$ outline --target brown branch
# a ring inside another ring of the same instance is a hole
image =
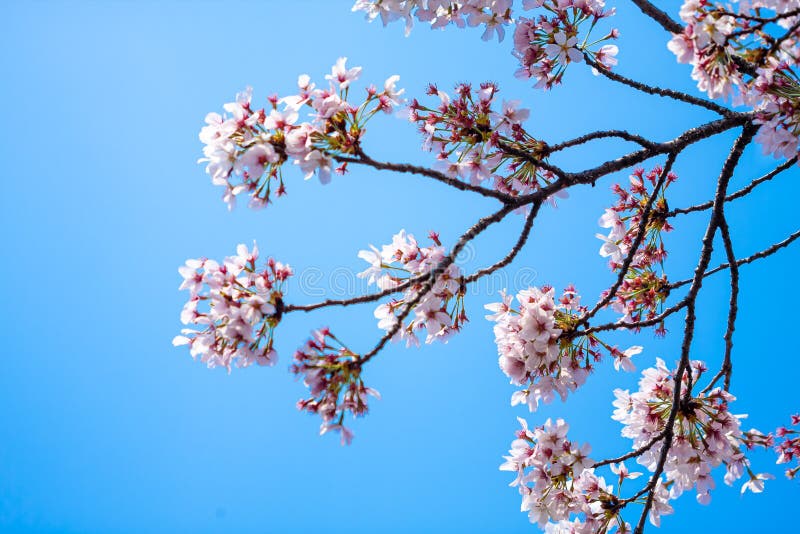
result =
[[[317,303],[305,305],[286,305],[284,309],[284,313],[288,313],[294,311],[300,311],[309,312],[317,309],[334,306],[340,306],[344,307],[356,304],[371,302],[376,301],[382,298],[404,290],[414,284],[420,282],[425,279],[426,275],[409,279],[395,287],[385,289],[379,292],[346,299],[329,299]]]
[[[564,179],[568,174],[567,172],[556,166],[548,163],[538,158],[533,156],[527,152],[518,148],[510,143],[500,140],[498,143],[498,147],[508,154],[524,160],[550,172],[559,178]]]
[[[754,180],[745,187],[725,197],[725,202],[729,202],[747,195],[760,184],[770,180],[779,174],[793,166],[797,161],[797,157],[793,157],[780,165],[768,173]],[[686,214],[694,212],[707,210],[713,206],[713,201],[710,201],[686,208],[680,208],[669,211],[665,217],[672,217],[681,214]]]
[[[616,159],[607,161],[593,168],[575,173],[567,173],[563,179],[558,180],[536,192],[515,198],[514,204],[523,205],[548,196],[570,185],[583,184],[590,184],[602,177],[638,164],[661,154],[678,153],[691,144],[734,128],[748,124],[752,121],[752,115],[748,113],[737,113],[730,116],[692,128],[670,141],[658,144],[652,147],[639,150]]]
[[[650,449],[665,436],[665,431],[663,431],[653,437],[646,444],[639,448],[616,458],[608,459],[598,462],[591,466],[594,468],[600,467],[614,463],[619,463],[632,458],[640,456]]]
[[[648,85],[626,77],[616,73],[600,65],[591,58],[588,54],[584,53],[584,58],[586,62],[602,75],[609,79],[650,95],[655,95],[672,99],[704,108],[724,116],[729,116],[734,112],[729,109],[710,101],[675,90],[662,88]]]
[[[516,243],[505,257],[491,266],[477,271],[471,275],[465,278],[465,283],[471,283],[486,275],[490,274],[511,263],[524,246],[529,236],[535,218],[542,204],[542,201],[536,201],[533,205],[526,219],[524,226]]]
[[[643,13],[663,27],[667,31],[674,34],[682,33],[684,27],[678,22],[673,19],[667,14],[647,0],[632,0],[633,3],[638,6]]]
[[[763,17],[750,15],[743,13],[738,13],[727,11],[723,11],[724,14],[732,17],[760,23],[759,27],[771,23],[777,22],[785,18],[789,18],[794,16],[800,14],[800,9],[795,9],[790,11],[770,17]]]
[[[593,140],[607,138],[617,138],[636,143],[645,148],[653,148],[658,144],[636,134],[632,134],[623,130],[604,130],[592,132],[564,142],[549,146],[547,151],[551,154],[569,148],[583,144]]]
[[[650,147],[608,162],[589,170],[578,173],[564,173],[564,178],[559,180],[537,192],[513,199],[512,204],[515,209],[531,203],[533,212],[538,212],[542,201],[552,194],[574,184],[585,183],[595,180],[599,177],[645,160],[661,153],[678,152],[690,144],[724,131],[750,119],[747,115],[739,114],[693,128],[669,142],[654,144]],[[380,170],[389,170],[419,174],[432,177],[464,190],[478,190],[479,194],[488,191],[488,195],[504,202],[511,197],[499,192],[476,187],[452,178],[433,170],[412,165],[377,162],[364,154],[359,158],[340,157],[342,161],[346,160],[370,166]],[[309,311],[332,306],[345,306],[376,301],[384,297],[403,290],[415,283],[419,283],[424,277],[412,280],[408,280],[398,287],[388,289],[375,293],[347,299],[331,299],[308,305],[287,305],[285,311]],[[467,280],[471,282],[490,273],[487,269],[496,270],[509,264],[524,245],[527,240],[533,220],[529,218],[517,243],[507,256],[489,268],[473,273]],[[649,322],[631,323],[616,323],[617,328],[633,328],[639,325],[645,326]],[[610,329],[608,324],[587,331],[597,331]],[[513,153],[520,152],[524,156],[530,156],[511,147]],[[671,287],[679,287],[680,283]],[[537,165],[542,163],[536,160]]]
[[[725,344],[725,349],[723,363],[717,373],[708,384],[701,392],[704,394],[712,389],[720,378],[725,377],[724,384],[724,389],[729,392],[732,369],[732,362],[731,357],[733,344],[732,340],[738,309],[739,275],[739,271],[734,252],[728,224],[725,216],[721,217],[719,227],[726,254],[730,264],[731,282],[731,287],[726,331],[723,337]]]
[[[733,346],[732,337],[734,332],[738,309],[739,277],[739,270],[734,252],[728,224],[726,219],[723,214],[720,219],[719,227],[725,250],[728,260],[731,265],[730,270],[730,281],[731,285],[728,317],[727,322],[726,331],[723,338],[725,343],[724,361],[721,370],[725,374],[724,389],[729,392],[732,369],[732,364],[731,355]]]
[[[774,244],[767,248],[748,257],[740,259],[735,262],[736,266],[741,266],[769,256],[775,253],[779,250],[786,247],[799,238],[800,238],[800,229],[782,241]],[[726,269],[730,268],[731,263],[723,263],[713,269],[707,271],[703,276],[706,277]],[[691,279],[685,279],[669,285],[670,289],[681,287],[691,282]]]
[[[347,299],[330,299],[312,304],[304,305],[285,305],[284,313],[295,311],[310,312],[322,308],[336,306],[346,307],[352,305],[377,301],[384,297],[400,292],[415,284],[422,282],[428,278],[429,274],[425,274],[406,280],[400,285],[377,292]],[[471,283],[511,263],[524,246],[529,236],[533,222],[543,202],[535,202],[532,206],[517,242],[505,257],[489,267],[478,270],[464,279],[464,283]]]
[[[603,331],[623,329],[636,329],[655,325],[660,323],[671,315],[687,306],[687,300],[684,298],[679,302],[656,316],[649,319],[633,322],[612,322],[592,327],[588,327],[583,330],[576,330],[572,335],[576,337],[583,336]]]
[[[357,157],[345,156],[333,156],[336,161],[342,163],[349,163],[365,165],[372,167],[379,170],[387,170],[396,172],[407,173],[425,176],[460,190],[474,192],[486,197],[494,198],[504,203],[512,201],[513,197],[496,190],[474,185],[449,176],[441,172],[429,168],[402,163],[381,162],[373,159],[361,151]]]
[[[769,51],[765,55],[764,62],[770,56],[774,55],[780,48],[783,43],[790,38],[797,32],[800,27],[800,20],[798,20],[781,36],[776,39],[772,44]]]
[[[674,425],[681,402],[681,388],[683,375],[689,367],[689,356],[694,333],[696,317],[695,311],[696,299],[702,286],[704,275],[710,262],[713,249],[713,240],[723,215],[723,209],[727,188],[730,180],[745,148],[750,142],[758,129],[751,124],[745,127],[733,146],[724,164],[719,176],[714,201],[714,208],[702,242],[702,249],[689,292],[686,297],[687,309],[680,361],[675,375],[672,407],[666,424],[664,440],[655,469],[646,488],[647,498],[642,512],[634,532],[636,534],[642,534],[646,518],[653,503],[656,485],[664,469],[668,453],[671,447],[674,433]]]

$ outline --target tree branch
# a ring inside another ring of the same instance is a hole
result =
[[[470,184],[449,176],[441,172],[429,168],[401,163],[380,162],[371,158],[362,151],[358,155],[358,157],[342,156],[333,156],[336,161],[342,163],[349,163],[365,165],[372,167],[379,170],[388,170],[396,172],[415,174],[425,176],[460,190],[474,192],[486,197],[494,198],[505,203],[509,202],[514,198],[506,194],[495,190]]]
[[[647,0],[631,0],[635,5],[639,7],[642,12],[660,25],[667,31],[673,34],[677,34],[683,32],[683,26],[678,22],[673,19],[666,13]]]
[[[617,138],[636,143],[645,148],[653,148],[658,144],[638,135],[622,130],[605,130],[592,132],[584,135],[558,144],[552,145],[548,147],[548,153],[552,154],[559,151],[586,143],[592,140],[607,138]]]
[[[402,291],[414,284],[423,281],[426,275],[412,278],[395,287],[385,289],[379,292],[346,299],[329,299],[317,303],[305,305],[286,305],[284,309],[284,313],[288,313],[294,311],[300,311],[309,312],[317,309],[334,306],[340,306],[344,307],[356,304],[371,302],[376,301],[382,298]]]
[[[542,201],[536,201],[527,216],[524,226],[516,243],[505,257],[491,266],[477,271],[471,275],[465,278],[465,283],[471,283],[486,275],[490,274],[511,263],[524,246],[529,236],[535,218],[542,204]]]
[[[797,161],[797,157],[793,157],[780,165],[768,173],[754,180],[745,187],[725,197],[725,202],[729,202],[733,200],[747,195],[760,184],[770,180],[779,174],[793,166]],[[686,214],[694,212],[707,210],[713,206],[713,201],[710,201],[686,208],[680,208],[667,212],[666,217],[673,217],[680,214]]]
[[[651,326],[658,324],[671,315],[687,306],[687,299],[682,299],[681,301],[664,311],[660,314],[652,318],[640,321],[630,323],[624,322],[612,322],[592,327],[588,327],[583,330],[576,330],[574,333],[575,336],[583,336],[603,331],[623,329],[630,329],[641,328]]]
[[[800,237],[800,229],[782,241],[774,244],[771,246],[746,258],[740,259],[735,262],[736,266],[741,266],[769,256],[781,249],[789,245]],[[707,271],[703,276],[706,277],[731,267],[731,263],[723,263],[713,269]],[[691,279],[685,279],[670,285],[670,289],[681,287],[691,282]]]
[[[615,73],[599,64],[594,61],[588,54],[584,53],[585,61],[597,71],[610,80],[623,84],[641,92],[651,95],[655,95],[672,99],[707,109],[726,117],[736,112],[710,101],[675,90],[656,87],[645,84]]]
[[[636,534],[642,534],[646,518],[653,503],[656,485],[664,469],[668,453],[671,447],[674,433],[674,426],[681,401],[681,387],[684,373],[689,369],[689,357],[696,319],[695,310],[696,299],[702,286],[703,279],[713,252],[713,240],[723,215],[723,207],[728,184],[740,159],[742,153],[757,131],[757,127],[748,124],[734,144],[721,170],[717,185],[714,201],[714,209],[702,241],[702,249],[689,292],[686,297],[687,305],[684,333],[679,364],[675,374],[672,407],[666,424],[664,440],[656,466],[647,486],[647,500],[634,532]]]
[[[616,458],[608,459],[593,464],[592,467],[595,468],[615,463],[619,463],[632,458],[640,456],[653,447],[656,443],[664,438],[665,431],[662,431],[641,447],[637,449]]]

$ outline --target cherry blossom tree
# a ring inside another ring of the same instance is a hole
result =
[[[348,418],[365,414],[378,392],[365,384],[362,373],[391,341],[414,345],[446,341],[466,326],[469,285],[510,265],[525,245],[539,215],[572,188],[624,172],[628,180],[613,187],[616,201],[599,216],[600,255],[608,259],[612,282],[602,294],[587,299],[572,285],[560,291],[549,285],[513,288],[487,307],[502,371],[516,388],[510,402],[533,411],[580,388],[601,364],[632,373],[646,346],[619,347],[607,340],[611,332],[667,334],[666,319],[682,315],[681,349],[642,370],[638,391],[615,389],[612,412],[631,448],[614,458],[592,459],[590,446],[570,440],[566,421],[549,419],[533,428],[524,418],[500,469],[510,471],[530,520],[546,532],[643,532],[647,522],[659,527],[662,515],[673,513],[672,499],[693,490],[699,503],[708,504],[718,479],[758,494],[773,475],[753,468],[747,453],[756,446],[774,450],[790,479],[800,470],[800,416],[787,414],[789,425],[770,433],[743,429],[732,386],[740,268],[773,255],[800,237],[800,230],[748,257],[735,254],[725,208],[796,165],[800,132],[800,0],[687,1],[672,15],[647,0],[629,0],[664,30],[663,41],[679,62],[690,64],[699,95],[647,85],[617,72],[615,10],[610,0],[409,0],[358,0],[352,8],[386,25],[402,21],[408,35],[416,22],[434,27],[481,27],[484,40],[508,38],[520,66],[515,75],[542,91],[569,84],[568,70],[585,68],[625,88],[711,112],[717,117],[669,139],[651,139],[622,130],[597,130],[557,143],[537,137],[524,126],[531,113],[518,101],[499,99],[496,83],[459,84],[451,91],[433,84],[416,97],[399,88],[399,76],[391,76],[381,84],[361,86],[362,69],[340,58],[322,80],[299,75],[296,94],[268,97],[264,106],[255,105],[249,88],[223,107],[225,114],[209,113],[200,134],[207,172],[231,208],[243,197],[251,208],[265,208],[286,194],[291,165],[326,184],[358,165],[385,172],[416,174],[497,203],[495,211],[478,220],[449,246],[434,231],[422,239],[401,230],[385,245],[357,252],[367,267],[359,275],[377,289],[356,297],[296,305],[284,287],[294,270],[271,257],[264,262],[257,247],[240,246],[225,260],[191,259],[179,270],[189,297],[180,318],[187,327],[173,340],[210,367],[272,366],[279,359],[273,342],[285,314],[371,304],[382,335],[364,350],[364,340],[341,340],[328,328],[318,328],[294,354],[290,368],[310,390],[297,408],[321,418],[321,433],[337,432],[344,444],[353,440]],[[671,184],[680,179],[672,169],[686,148],[732,130],[738,135],[718,173],[713,198],[695,205],[672,209],[668,201]],[[729,310],[718,369],[692,357],[698,298],[706,278],[724,272],[730,279]],[[378,114],[403,114],[422,136],[422,149],[436,157],[431,167],[376,160],[366,152],[366,124]],[[524,220],[514,247],[487,267],[467,273],[455,262],[459,252],[488,228],[514,216]],[[676,238],[669,236],[683,214],[705,212],[708,225],[698,247],[696,267],[682,279],[668,278],[664,266]],[[609,137],[629,143],[631,150],[579,171],[568,171],[553,163],[553,156]],[[746,147],[755,143],[778,161],[774,169],[735,192],[728,186]],[[714,243],[721,243],[727,261],[712,266]]]

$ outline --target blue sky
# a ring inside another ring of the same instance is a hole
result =
[[[190,257],[222,258],[255,238],[264,254],[292,264],[298,274],[286,294],[290,302],[312,302],[351,279],[348,274],[363,269],[358,250],[388,242],[401,227],[421,237],[434,228],[449,245],[478,218],[494,210],[492,202],[420,178],[357,169],[325,186],[289,171],[289,194],[264,211],[228,210],[196,161],[202,148],[196,136],[204,117],[250,84],[258,101],[273,93],[290,94],[301,72],[320,82],[339,55],[364,68],[361,80],[378,84],[395,72],[410,96],[420,96],[430,80],[447,90],[457,81],[498,81],[504,98],[521,98],[532,111],[527,130],[554,142],[596,129],[627,129],[664,141],[713,116],[684,106],[624,91],[578,67],[569,69],[565,86],[546,94],[515,78],[509,42],[481,42],[478,31],[432,31],[419,25],[407,39],[399,25],[383,29],[350,12],[351,1],[201,1],[3,2],[0,59],[5,126],[0,133],[3,164],[0,221],[4,253],[0,268],[5,297],[0,304],[0,529],[4,532],[408,532],[532,532],[508,473],[497,471],[521,416],[539,424],[547,417],[565,417],[576,440],[591,442],[597,458],[624,453],[629,446],[610,417],[613,387],[634,388],[639,375],[620,376],[606,365],[566,404],[557,402],[534,414],[508,404],[513,389],[498,368],[491,329],[482,309],[504,287],[575,283],[588,301],[612,281],[594,239],[597,218],[612,201],[611,183],[627,179],[624,173],[572,192],[569,199],[541,214],[529,245],[503,278],[475,289],[466,302],[471,324],[449,343],[408,350],[392,345],[366,371],[367,382],[384,394],[366,419],[356,421],[354,445],[342,448],[335,437],[317,437],[318,421],[294,410],[304,388],[286,372],[291,355],[313,328],[326,325],[351,344],[368,349],[380,335],[370,307],[289,315],[278,327],[279,364],[273,369],[210,370],[170,344],[184,300],[176,268]],[[799,257],[791,248],[773,259],[743,268],[740,320],[735,336],[734,412],[751,414],[744,426],[771,430],[798,410],[793,376],[794,344],[770,330],[792,312],[795,295],[789,283]],[[690,493],[678,500],[675,515],[664,518],[660,532],[751,532],[782,524],[796,499],[797,483],[784,480],[772,454],[755,454],[755,470],[776,473],[765,494],[743,496],[719,482],[711,507],[699,507]],[[736,253],[749,255],[796,230],[794,169],[730,208]],[[696,93],[688,72],[665,48],[667,35],[619,1],[620,73]],[[733,133],[692,147],[679,159],[670,204],[678,207],[708,198]],[[721,273],[704,285],[693,357],[720,362],[728,280]],[[365,146],[376,158],[431,164],[412,126],[397,118],[380,117],[371,124]],[[675,221],[668,272],[683,279],[695,263],[705,215],[690,215]],[[512,244],[523,221],[515,215],[477,240],[465,261],[466,269],[493,263]],[[667,338],[611,336],[619,345],[645,345],[635,364],[642,370],[658,357],[675,361],[681,317]],[[585,168],[627,147],[604,141],[558,160],[571,171]],[[773,161],[751,147],[733,182],[736,188],[769,169]]]

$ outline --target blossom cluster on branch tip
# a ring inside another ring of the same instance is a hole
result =
[[[318,415],[322,418],[320,435],[331,431],[340,432],[342,445],[351,443],[353,432],[343,424],[347,412],[355,416],[363,416],[368,412],[368,396],[380,398],[379,392],[365,386],[361,376],[361,368],[358,355],[344,345],[326,327],[313,332],[311,337],[302,348],[295,353],[291,372],[303,379],[304,385],[308,387],[311,397],[298,401],[297,406],[299,410]]]
[[[772,433],[765,435],[756,429],[752,429],[744,433],[746,445],[750,448],[758,446],[774,449],[778,456],[776,464],[785,464],[794,463],[783,471],[788,479],[794,479],[800,471],[800,414],[793,414],[789,426],[781,426]],[[764,482],[757,482],[753,483],[760,489]]]
[[[598,223],[601,227],[609,229],[609,235],[595,234],[603,243],[599,252],[601,256],[610,258],[609,266],[613,272],[620,272],[640,232],[643,218],[648,213],[641,242],[634,254],[620,286],[615,293],[611,302],[613,309],[623,315],[621,321],[630,323],[655,318],[662,309],[668,293],[668,284],[663,264],[667,256],[662,237],[662,232],[669,232],[674,229],[667,219],[668,207],[665,191],[678,178],[675,173],[669,171],[664,178],[662,186],[657,185],[664,171],[663,167],[657,166],[647,173],[639,167],[630,176],[628,189],[616,183],[612,188],[617,197],[617,202],[603,214]],[[662,335],[666,332],[662,320],[655,332]]]
[[[614,9],[605,9],[604,0],[530,0],[523,3],[525,8],[539,8],[540,14],[533,18],[519,17],[514,34],[514,55],[520,60],[520,68],[516,73],[516,77],[524,79],[532,78],[536,80],[536,87],[548,89],[561,83],[568,64],[582,62],[586,53],[599,68],[610,69],[617,63],[618,46],[611,44],[597,45],[617,38],[619,33],[615,28],[599,39],[590,40],[591,33],[598,21],[614,14]]]
[[[341,57],[324,78],[329,82],[328,88],[317,88],[308,75],[298,77],[299,93],[279,98],[276,94],[268,98],[269,105],[265,108],[253,109],[251,88],[238,94],[235,101],[224,105],[227,114],[209,113],[199,136],[204,145],[202,162],[207,162],[206,170],[214,184],[225,187],[224,199],[232,209],[239,194],[248,194],[252,208],[261,208],[270,203],[273,195],[282,196],[286,191],[282,170],[283,164],[291,160],[308,179],[316,173],[322,183],[329,183],[336,156],[357,154],[366,122],[380,111],[389,113],[401,104],[404,90],[395,87],[400,76],[394,75],[386,79],[382,91],[369,85],[360,99],[351,99],[351,84],[360,77],[361,67],[346,68],[346,58]],[[301,110],[309,110],[310,120],[300,121]],[[339,173],[346,173],[346,162],[334,170]]]
[[[429,234],[432,244],[426,247],[420,246],[414,236],[402,230],[393,237],[392,244],[384,245],[381,250],[371,245],[369,250],[363,250],[357,255],[369,263],[370,267],[357,275],[384,290],[397,287],[412,279],[418,280],[406,288],[403,295],[377,307],[373,315],[379,320],[378,327],[390,333],[397,325],[398,317],[408,305],[415,301],[427,280],[424,275],[430,273],[444,261],[447,254],[435,231]],[[451,335],[458,332],[467,319],[464,303],[465,289],[463,285],[461,268],[451,262],[436,278],[431,288],[413,306],[413,314],[397,331],[392,340],[405,340],[407,345],[420,345],[416,332],[423,329],[427,332],[426,343],[438,340],[446,342]]]
[[[554,422],[550,418],[541,426],[530,429],[525,419],[518,418],[521,426],[500,469],[517,473],[510,486],[517,486],[522,497],[521,511],[528,512],[529,520],[550,533],[583,533],[630,532],[630,527],[620,516],[618,512],[622,507],[618,496],[602,476],[598,476],[593,468],[594,462],[587,457],[591,450],[588,444],[580,445],[567,439],[568,426],[561,418]],[[628,478],[636,478],[639,473],[629,473],[624,464],[612,466],[615,474],[619,474],[619,483]]]
[[[675,392],[676,372],[667,368],[663,360],[657,359],[656,367],[644,370],[639,385],[639,390],[631,394],[628,390],[615,389],[615,411],[612,418],[623,424],[622,435],[633,440],[632,449],[637,450],[656,440],[655,445],[640,454],[636,461],[654,473],[663,453],[663,438],[671,417],[675,419],[672,425],[672,442],[667,450],[663,470],[663,486],[665,490],[658,498],[655,508],[670,509],[667,500],[678,498],[684,491],[695,488],[697,501],[707,505],[711,499],[710,491],[716,487],[710,471],[723,464],[725,468],[724,482],[730,486],[747,472],[747,481],[742,487],[742,491],[760,492],[765,479],[774,477],[768,474],[754,474],[744,453],[748,440],[740,427],[740,420],[747,416],[731,414],[729,405],[736,398],[723,389],[717,388],[692,395],[692,383],[697,384],[707,369],[703,361],[693,361],[681,375],[679,392]],[[674,401],[676,393],[680,399],[676,407]]]
[[[566,439],[568,425],[560,419],[554,423],[549,419],[543,426],[530,430],[526,421],[519,418],[521,425],[505,463],[499,468],[517,473],[511,486],[518,486],[522,497],[522,510],[528,512],[530,520],[549,533],[587,533],[630,532],[631,528],[621,515],[627,505],[645,503],[648,487],[653,488],[653,499],[648,512],[651,524],[660,526],[661,516],[674,512],[670,502],[685,491],[695,488],[700,504],[709,504],[715,484],[711,474],[714,468],[725,465],[724,482],[729,485],[747,473],[747,480],[741,489],[759,493],[770,474],[753,474],[743,446],[763,445],[765,436],[757,431],[741,432],[739,420],[746,416],[730,414],[729,405],[736,398],[718,388],[691,396],[691,381],[699,381],[706,369],[704,362],[692,361],[688,372],[682,374],[679,406],[674,407],[675,372],[669,370],[661,359],[657,359],[656,367],[644,370],[636,393],[616,389],[613,418],[623,424],[622,435],[632,439],[632,457],[651,472],[657,471],[672,410],[672,440],[666,453],[663,469],[641,490],[624,499],[621,492],[624,480],[638,478],[642,473],[630,472],[625,464],[608,461],[597,464],[588,458],[590,445],[578,446]],[[616,492],[596,471],[606,465],[617,478]],[[793,418],[793,423],[800,423],[800,418]]]
[[[498,109],[496,100],[499,89],[495,83],[487,82],[475,88],[466,83],[456,85],[453,98],[433,84],[428,85],[427,94],[439,98],[438,103],[429,107],[414,99],[409,105],[409,119],[416,123],[423,138],[423,150],[435,152],[437,157],[436,168],[453,178],[459,178],[477,186],[488,181],[495,190],[515,197],[537,191],[555,180],[553,173],[542,166],[547,162],[548,146],[523,130],[522,123],[530,117],[530,110],[521,107],[518,100],[503,100]]]
[[[404,20],[406,36],[411,32],[414,18],[423,23],[429,24],[433,28],[442,28],[451,24],[460,28],[484,26],[483,40],[490,40],[496,34],[501,42],[505,35],[505,27],[512,22],[512,9],[513,0],[464,0],[460,1],[444,0],[356,0],[351,11],[364,11],[368,20],[372,21],[379,17],[384,25],[396,20]]]
[[[642,351],[642,347],[635,346],[623,351],[604,343],[594,333],[573,335],[587,309],[580,304],[580,298],[573,286],[568,287],[556,302],[554,289],[545,286],[541,288],[533,287],[519,292],[516,296],[520,308],[512,308],[512,297],[502,292],[503,302],[486,305],[486,309],[494,313],[485,317],[495,322],[494,333],[499,355],[499,367],[511,379],[511,383],[524,388],[512,394],[512,405],[526,404],[532,412],[537,409],[540,402],[551,403],[557,393],[564,401],[570,392],[581,386],[605,351],[613,357],[615,369],[635,370],[630,358]]]
[[[699,88],[713,98],[733,98],[734,103],[750,105],[757,114],[757,123],[762,125],[756,140],[763,145],[764,152],[787,158],[797,156],[800,130],[800,80],[796,74],[800,53],[800,33],[797,28],[800,17],[800,4],[793,0],[744,0],[725,5],[704,0],[685,0],[679,15],[686,26],[682,33],[675,35],[668,45],[680,63],[692,64],[692,78],[696,80]],[[766,12],[772,12],[775,16],[767,16]]]
[[[232,363],[241,368],[256,363],[260,365],[274,365],[278,359],[273,344],[273,334],[283,312],[283,285],[285,280],[293,274],[290,267],[270,258],[262,270],[256,270],[256,261],[259,255],[256,244],[250,251],[244,244],[237,246],[237,254],[226,258],[222,264],[210,259],[189,259],[179,271],[184,280],[179,289],[189,291],[190,296],[181,313],[182,324],[199,326],[202,330],[187,328],[182,330],[182,335],[173,338],[173,345],[188,345],[192,356],[198,357],[210,367],[223,366],[230,372]]]
[[[775,432],[777,443],[774,450],[778,453],[778,459],[776,463],[781,464],[786,464],[792,462],[796,464],[792,467],[787,467],[785,474],[787,478],[793,479],[800,470],[800,414],[791,415],[791,426],[796,428],[779,427]]]

